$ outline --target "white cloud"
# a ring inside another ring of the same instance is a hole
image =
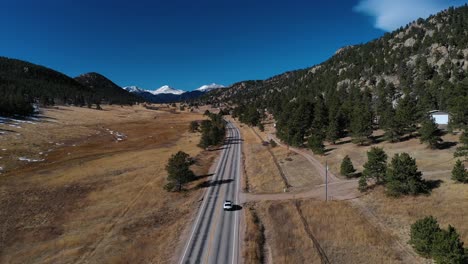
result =
[[[392,31],[413,21],[420,17],[425,18],[432,14],[434,14],[452,5],[462,4],[462,1],[432,0],[362,0],[352,9],[356,12],[365,14],[376,18],[374,26],[385,31]]]

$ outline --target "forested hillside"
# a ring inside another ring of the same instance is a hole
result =
[[[132,105],[134,102],[143,101],[143,99],[123,89],[110,80],[99,73],[92,72],[90,73],[86,73],[74,78],[77,82],[86,87],[89,87],[94,94],[105,102],[112,104]]]
[[[451,8],[425,19],[420,19],[380,38],[364,44],[345,47],[337,51],[333,57],[321,64],[305,69],[285,73],[263,81],[247,81],[234,84],[229,89],[214,91],[201,98],[199,103],[227,103],[238,107],[234,113],[252,125],[256,125],[266,109],[273,114],[277,122],[278,137],[294,145],[301,145],[312,136],[321,140],[325,139],[332,142],[349,133],[357,143],[364,143],[371,138],[372,131],[377,128],[385,129],[386,138],[392,141],[398,141],[405,135],[415,130],[417,125],[427,116],[427,112],[436,109],[451,112],[451,128],[460,128],[466,126],[468,122],[468,5],[457,8]]]
[[[74,79],[54,70],[42,66],[19,60],[4,57],[0,57],[0,115],[30,115],[33,111],[32,103],[36,103],[43,106],[58,104],[71,104],[81,106],[96,104],[99,105],[102,99],[106,99],[110,102],[130,104],[140,100],[128,93],[124,96],[120,91],[116,93],[112,90],[105,88],[94,89],[82,85]]]

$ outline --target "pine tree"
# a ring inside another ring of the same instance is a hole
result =
[[[189,131],[193,133],[197,132],[199,128],[199,123],[196,121],[191,121],[189,128]]]
[[[309,136],[308,141],[308,146],[313,152],[315,154],[323,155],[325,152],[325,147],[323,143],[324,138],[323,134],[319,131],[315,131]]]
[[[326,138],[330,143],[335,144],[336,142],[339,138],[340,133],[339,129],[338,125],[339,126],[337,118],[334,118],[330,120],[329,119],[329,123],[326,134]]]
[[[401,127],[406,132],[412,132],[415,130],[418,118],[416,108],[416,103],[413,97],[409,94],[405,94],[403,98],[399,100],[396,110],[395,117],[395,125]]]
[[[465,131],[461,134],[460,138],[460,142],[461,146],[457,148],[454,154],[454,157],[459,157],[464,158],[465,161],[468,160],[468,136],[466,128]]]
[[[468,256],[465,254],[465,250],[463,246],[463,242],[460,240],[460,236],[454,227],[449,224],[448,230],[442,230],[436,234],[432,246],[432,255],[435,261],[442,264],[448,263],[453,264],[466,264],[468,260]]]
[[[452,179],[457,182],[466,183],[468,183],[468,173],[463,163],[459,160],[457,160],[456,163],[453,168],[452,173]]]
[[[352,115],[351,124],[351,129],[353,140],[356,144],[362,145],[368,141],[368,139],[372,134],[372,116],[371,112],[369,108],[362,104],[357,104],[354,108]]]
[[[405,153],[397,154],[393,157],[390,165],[387,170],[386,175],[386,185],[387,193],[391,196],[396,196],[405,195],[409,194],[414,195],[428,191],[426,184],[422,178],[422,173],[418,170],[415,159],[411,158],[409,154]]]
[[[362,192],[366,191],[368,187],[367,180],[366,176],[365,175],[361,175],[358,182],[358,190]]]
[[[433,216],[429,216],[422,219],[418,220],[413,224],[411,226],[410,240],[409,242],[418,253],[425,257],[430,257],[432,253],[432,249],[435,237],[441,230],[437,221]]]
[[[420,138],[420,142],[423,143],[427,143],[430,148],[433,149],[437,148],[438,144],[442,141],[441,137],[439,135],[439,130],[437,125],[432,118],[426,118],[423,122],[420,129],[419,128]]]
[[[185,184],[194,179],[195,175],[189,168],[192,163],[192,161],[187,153],[180,151],[172,155],[168,162],[166,166],[166,170],[168,174],[167,180],[170,182],[164,187],[169,190],[175,189],[180,192]]]
[[[343,159],[341,164],[340,171],[341,174],[349,178],[353,175],[352,174],[357,170],[355,170],[351,160],[347,154]]]
[[[376,147],[372,147],[367,153],[368,161],[362,166],[364,167],[363,174],[366,178],[370,178],[375,179],[376,183],[379,184],[383,183],[385,175],[387,168],[387,156],[383,149]]]

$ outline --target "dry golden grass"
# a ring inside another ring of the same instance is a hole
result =
[[[239,128],[243,139],[243,153],[245,156],[245,171],[246,175],[244,175],[248,183],[248,191],[254,193],[269,193],[282,192],[285,187],[285,185],[271,155],[268,151],[266,146],[263,146],[261,141],[248,126],[236,122],[237,127]]]
[[[325,156],[315,156],[323,163],[328,162],[329,168],[335,175],[339,175],[340,167],[343,158],[348,154],[351,159],[355,168],[359,171],[363,171],[363,166],[367,160],[367,151],[372,147],[380,147],[384,149],[388,156],[388,162],[395,155],[393,154],[405,152],[415,158],[418,166],[421,171],[430,171],[451,170],[455,162],[453,156],[456,146],[447,149],[435,150],[428,149],[426,145],[419,142],[419,138],[413,138],[402,142],[392,143],[385,141],[369,146],[359,146],[350,142],[350,138],[345,138],[341,140],[347,143],[336,145],[332,145],[326,144],[326,148],[332,150]],[[458,135],[447,134],[442,137],[445,142],[458,142]],[[377,131],[373,134],[376,136],[381,136],[383,132],[381,131]]]
[[[278,146],[272,149],[272,151],[277,158],[282,169],[288,180],[288,183],[293,187],[288,189],[289,192],[293,192],[307,190],[314,186],[322,184],[323,182],[315,167],[313,167],[307,159],[300,155],[291,151],[289,151],[284,146]]]
[[[423,195],[414,197],[390,198],[385,195],[383,188],[378,188],[362,198],[363,203],[372,213],[375,217],[391,230],[394,235],[399,237],[403,244],[409,240],[410,225],[417,220],[426,216],[432,215],[436,217],[441,226],[446,229],[449,224],[456,228],[465,244],[468,244],[468,186],[461,184],[455,184],[447,180],[440,187],[433,190],[431,194],[427,196]],[[448,178],[450,173],[446,173],[443,177]]]
[[[33,157],[34,153],[48,149],[53,141],[63,143],[46,154],[44,162],[26,165],[16,162],[15,157],[1,160],[9,170],[0,176],[0,221],[3,225],[0,240],[0,263],[7,263],[140,263],[144,262],[171,263],[183,231],[193,215],[193,208],[197,203],[201,193],[195,186],[205,179],[201,178],[187,187],[190,191],[179,193],[168,193],[162,188],[165,183],[166,173],[164,167],[171,154],[182,150],[197,158],[197,162],[192,168],[197,175],[206,175],[211,164],[218,153],[203,151],[195,145],[199,142],[199,135],[186,132],[190,121],[204,119],[200,114],[183,113],[174,114],[164,110],[160,111],[149,110],[137,106],[132,107],[106,107],[106,111],[100,111],[71,107],[47,110],[45,114],[52,122],[40,122],[35,125],[28,125],[19,129],[25,140],[17,140],[14,135],[6,135],[1,142],[1,148],[7,148],[9,153]],[[128,137],[123,141],[117,142],[107,129],[123,133]]]
[[[320,263],[320,258],[311,241],[306,234],[304,227],[298,214],[294,206],[293,202],[289,201],[283,202],[265,202],[256,204],[256,209],[261,220],[265,227],[266,241],[269,253],[269,258],[276,263]]]
[[[384,230],[379,229],[368,222],[364,216],[347,202],[343,201],[335,201],[327,202],[310,200],[299,203],[301,210],[314,235],[327,255],[331,263],[407,263],[412,260],[411,256],[407,256],[406,252],[400,250],[394,243],[395,239],[393,236]]]
[[[243,246],[243,259],[244,263],[264,263],[265,258],[264,245],[265,241],[264,232],[264,227],[260,220],[253,204],[244,205],[245,227],[245,232]]]

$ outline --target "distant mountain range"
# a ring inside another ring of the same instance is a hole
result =
[[[198,97],[210,91],[217,89],[224,88],[225,86],[213,83],[212,84],[204,85],[192,91],[185,91],[173,88],[167,85],[165,85],[155,90],[149,90],[141,88],[137,86],[129,86],[123,87],[123,89],[142,98],[146,101],[157,103],[165,103],[183,101],[193,99]]]
[[[134,86],[129,86],[122,88],[101,74],[94,72],[87,73],[73,78],[52,69],[39,65],[24,61],[0,56],[0,115],[6,116],[17,115],[28,115],[33,113],[33,103],[43,106],[58,104],[67,104],[79,106],[98,107],[99,104],[113,104],[130,105],[144,101],[159,103],[179,102],[199,97],[209,91],[224,87],[215,83],[204,85],[193,91],[186,91],[175,89],[169,86],[165,85],[156,90],[147,90]]]

